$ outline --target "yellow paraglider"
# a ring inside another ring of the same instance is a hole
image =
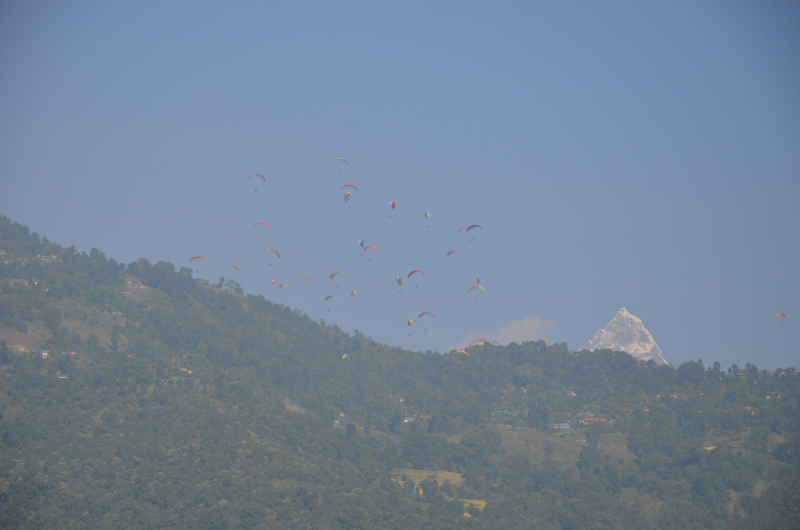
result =
[[[330,280],[331,280],[338,274],[340,274],[345,275],[343,274],[345,273],[340,270],[335,270],[330,276]]]
[[[414,323],[414,319],[408,319],[407,324],[409,326],[410,326]]]
[[[468,356],[470,355],[465,351],[461,350],[458,351],[455,351],[452,355],[454,356],[456,354],[461,353]]]
[[[402,278],[399,276],[398,276],[395,278],[400,287],[404,286],[403,285]]]
[[[278,258],[279,259],[281,259],[280,253],[276,250],[268,247],[267,252],[274,252]]]
[[[252,178],[253,176],[257,176],[261,178],[265,181],[266,181],[265,177],[263,175],[255,173],[251,173],[253,174],[250,174],[249,178]]]

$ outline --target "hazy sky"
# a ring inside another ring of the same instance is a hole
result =
[[[518,341],[542,338],[579,348],[623,306],[644,321],[670,363],[696,359],[773,367],[800,364],[800,7],[797,2],[281,2],[6,2],[0,8],[0,212],[58,243],[85,251],[95,247],[123,262],[145,257],[187,267],[190,256],[202,253],[210,262],[192,261],[197,277],[234,277],[246,290],[396,346],[443,351],[475,335]],[[359,187],[347,205],[340,186],[349,182]],[[424,311],[436,313],[409,326],[405,322]],[[358,238],[377,246],[362,256]],[[483,228],[458,234],[458,228],[475,222]],[[467,292],[476,276],[486,290]],[[346,273],[330,282],[328,275],[339,268]],[[281,260],[265,250],[278,248]]]

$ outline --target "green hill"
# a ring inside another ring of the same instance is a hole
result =
[[[304,314],[244,293],[234,281],[214,285],[192,278],[192,270],[141,259],[125,266],[95,250],[87,254],[46,241],[3,216],[0,220],[0,463],[0,525],[4,528],[643,528],[797,528],[800,524],[800,380],[793,368],[768,373],[752,365],[727,372],[692,361],[675,368],[639,363],[629,355],[607,351],[570,353],[565,344],[530,343],[469,348],[469,356],[428,354],[398,350],[311,320]]]

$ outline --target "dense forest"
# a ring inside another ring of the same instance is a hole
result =
[[[2,216],[0,232],[0,528],[397,528],[690,529],[694,528],[793,529],[800,526],[800,377],[793,367],[769,372],[751,364],[726,368],[697,361],[674,367],[639,362],[626,353],[603,351],[572,353],[565,344],[528,343],[474,346],[464,355],[411,352],[381,344],[356,331],[351,334],[258,296],[248,295],[232,280],[213,283],[192,277],[192,270],[144,260],[121,264],[96,249],[87,254],[57,245]]]

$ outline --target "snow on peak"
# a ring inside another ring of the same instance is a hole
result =
[[[666,364],[663,354],[650,333],[644,326],[641,320],[630,313],[623,306],[605,328],[598,330],[582,349],[588,350],[607,349],[626,352],[638,359],[645,360],[652,360],[659,364]]]

